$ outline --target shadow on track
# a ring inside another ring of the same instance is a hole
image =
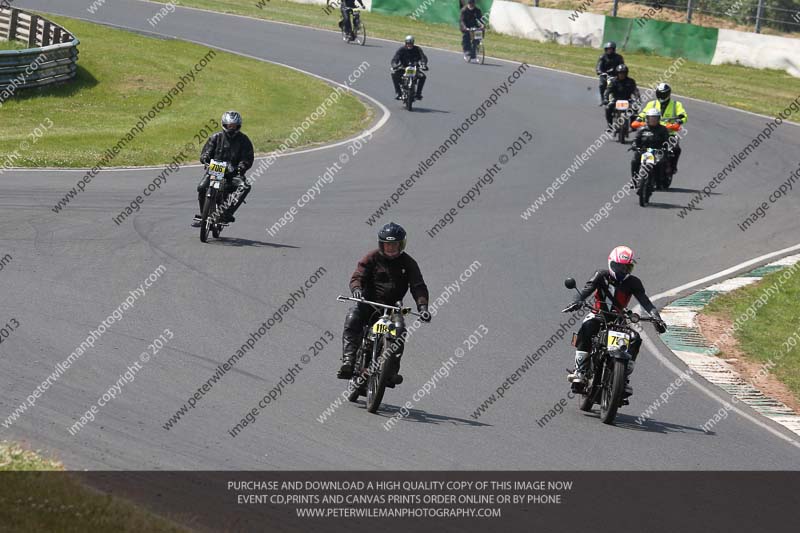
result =
[[[296,246],[266,242],[240,238],[220,237],[222,238],[212,241],[226,246],[242,247],[244,246],[261,247],[284,248],[300,249]]]
[[[685,205],[673,204],[666,203],[650,202],[647,206],[658,209],[678,209],[685,208]],[[701,210],[702,209],[694,208],[697,210]]]
[[[425,108],[414,107],[413,112],[416,113],[439,113],[450,114],[451,112],[449,111]]]
[[[482,427],[490,426],[490,424],[481,423],[475,421],[442,415],[431,414],[425,411],[417,409],[409,409],[409,414],[398,422],[407,421],[430,424],[438,424],[448,422],[459,425],[475,426]],[[377,414],[382,415],[387,419],[400,412],[400,407],[385,403],[381,405],[381,409]],[[366,407],[365,401],[359,400],[358,405]]]
[[[704,192],[701,190],[682,188],[672,187],[664,191],[658,191],[661,192],[665,192],[686,193],[690,193],[694,194]],[[721,193],[711,191],[711,195],[721,195]]]
[[[639,431],[665,434],[670,433],[699,433],[705,435],[708,434],[700,428],[665,422],[649,419],[642,424],[637,423],[637,417],[630,415],[622,414],[618,414],[615,424],[618,428]]]

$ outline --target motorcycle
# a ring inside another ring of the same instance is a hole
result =
[[[423,68],[415,62],[405,67],[400,85],[401,89],[401,99],[408,111],[412,111],[413,102],[415,101],[419,76],[419,69],[427,70],[427,67]]]
[[[641,322],[656,322],[654,317],[645,318],[626,309],[621,313],[610,311],[600,311],[596,316],[602,320],[602,326],[598,334],[592,338],[592,345],[586,375],[588,380],[585,386],[578,390],[578,406],[581,411],[589,412],[596,403],[600,403],[600,418],[604,424],[613,424],[618,409],[628,403],[624,396],[628,364],[633,359],[628,350],[635,334],[631,325]],[[564,286],[571,290],[577,288],[574,278],[567,278]],[[583,307],[594,310],[588,303],[583,302]],[[576,338],[573,334],[573,346]],[[561,312],[569,312],[567,308]]]
[[[350,13],[352,13],[352,20],[351,24],[352,30],[352,37],[346,33],[344,20],[340,21],[339,25],[342,33],[342,37],[345,42],[355,42],[355,43],[363,46],[366,41],[366,31],[365,26],[361,21],[359,9],[349,9]]]
[[[668,190],[671,186],[674,174],[674,155],[671,143],[667,150],[667,160],[661,180],[656,183],[656,190]],[[670,118],[662,122],[662,123],[670,132],[676,134],[683,128],[679,118]],[[638,117],[631,124],[631,129],[636,130],[644,126],[644,121]]]
[[[397,306],[391,306],[359,298],[347,297],[339,295],[337,301],[349,301],[368,304],[377,310],[382,310],[382,315],[374,324],[365,326],[361,343],[356,353],[353,377],[348,386],[349,393],[348,400],[355,403],[360,396],[366,396],[366,406],[369,413],[376,413],[380,406],[386,389],[402,383],[402,377],[398,373],[403,350],[403,336],[406,330],[404,316],[408,314],[421,316],[399,302]]]
[[[617,140],[620,144],[625,144],[630,131],[631,117],[637,114],[637,110],[636,103],[629,100],[614,100],[614,108],[612,112],[612,123],[615,127],[615,132]]]
[[[601,100],[603,100],[603,95],[608,86],[609,78],[613,78],[616,76],[615,69],[610,69],[609,71],[603,72],[599,74],[599,79],[601,87]],[[601,105],[603,105],[601,101]]]
[[[200,239],[203,243],[207,242],[209,230],[214,238],[219,238],[223,228],[229,225],[220,221],[220,211],[219,206],[223,203],[225,195],[225,175],[229,165],[227,162],[212,159],[208,165],[207,172],[209,179],[209,184],[206,192],[206,196],[201,215],[200,224]]]
[[[665,168],[665,150],[649,148],[645,150],[639,150],[632,146],[630,149],[636,151],[640,154],[640,163],[639,170],[633,178],[637,191],[637,195],[639,199],[639,205],[643,207],[647,206],[653,191],[657,187],[662,190],[668,179],[671,184],[671,177],[667,178]]]
[[[468,28],[470,36],[470,43],[471,49],[475,54],[476,61],[480,64],[484,64],[485,56],[485,51],[483,43],[484,35],[484,28]],[[470,56],[465,55],[465,62],[469,63],[471,60]]]

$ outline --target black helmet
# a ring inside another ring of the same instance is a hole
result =
[[[671,87],[666,83],[660,83],[656,89],[656,96],[660,103],[664,103],[670,100],[671,92]]]
[[[223,129],[227,135],[234,136],[238,133],[241,128],[242,123],[242,119],[241,115],[237,112],[231,110],[224,113],[221,120]],[[229,128],[230,125],[233,125],[233,128]]]
[[[605,50],[611,49],[615,51],[617,47],[616,42],[612,41],[610,41],[605,44],[604,49]]]
[[[413,35],[407,35],[405,38],[405,44],[407,45],[409,44],[414,45],[415,41]]]
[[[629,70],[629,69],[625,64],[621,64],[616,67],[616,72],[617,74],[622,73],[628,74]]]
[[[393,243],[397,242],[401,245],[399,251],[401,254],[404,250],[406,245],[406,231],[399,225],[393,222],[390,222],[382,227],[378,234],[378,242],[379,250],[383,255],[383,243]]]

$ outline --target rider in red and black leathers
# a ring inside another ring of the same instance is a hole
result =
[[[370,252],[359,261],[350,281],[350,289],[354,298],[360,298],[387,305],[396,305],[404,296],[410,290],[423,321],[429,322],[431,318],[428,308],[429,293],[417,262],[405,252],[406,232],[402,227],[394,223],[388,223],[378,233],[379,248]],[[365,326],[373,324],[379,317],[381,313],[368,304],[360,303],[351,308],[344,323],[343,340],[343,364],[337,375],[340,379],[349,379],[352,375],[356,355]],[[398,352],[402,354],[402,343],[398,348]]]
[[[666,327],[656,308],[647,295],[640,279],[630,274],[633,268],[633,252],[630,250],[630,261],[626,264],[621,264],[611,261],[612,269],[598,270],[589,280],[571,305],[564,311],[569,312],[579,309],[586,298],[594,295],[593,311],[586,316],[578,332],[576,344],[576,368],[570,379],[575,382],[574,376],[578,376],[578,382],[584,377],[589,354],[591,350],[591,340],[601,329],[602,321],[597,315],[605,310],[621,313],[626,309],[633,296],[651,316],[656,319],[655,326],[659,333],[666,331]],[[628,351],[633,358],[628,365],[628,376],[632,373],[635,361],[642,343],[641,337],[634,331]],[[629,384],[626,388],[629,395],[631,391]],[[612,254],[620,249],[616,247]]]

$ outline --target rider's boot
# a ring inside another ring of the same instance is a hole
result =
[[[355,353],[344,353],[342,359],[342,365],[337,373],[337,378],[349,380],[353,377],[353,369],[355,362]]]
[[[391,377],[387,381],[386,386],[389,388],[393,388],[397,385],[401,384],[403,381],[403,376],[399,373],[399,369],[400,363],[398,359],[394,358],[395,363]]]
[[[626,379],[625,390],[623,396],[626,402],[628,397],[632,396],[633,392],[632,387],[630,383],[630,377],[633,371],[635,364],[635,360],[630,360],[627,365],[626,370]]]
[[[337,374],[337,379],[351,379],[353,375],[353,369],[355,362],[358,345],[360,339],[351,338],[346,329],[343,335],[343,348],[342,365]]]
[[[575,368],[573,372],[568,375],[568,380],[572,385],[573,391],[582,390],[585,386],[587,381],[585,372],[588,361],[588,352],[576,350],[575,359]]]

